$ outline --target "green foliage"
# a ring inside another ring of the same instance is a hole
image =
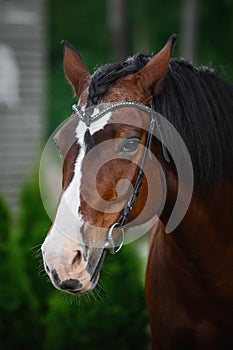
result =
[[[63,293],[56,290],[51,283],[46,283],[43,275],[38,273],[38,263],[41,263],[41,253],[35,255],[43,241],[50,224],[41,202],[37,176],[32,182],[24,186],[21,196],[21,206],[18,231],[11,234],[9,224],[9,213],[1,200],[0,203],[1,223],[6,223],[3,229],[7,241],[1,246],[0,253],[2,259],[0,267],[0,314],[0,350],[9,350],[14,348],[54,350],[75,348],[88,350],[109,348],[109,343],[113,349],[144,349],[148,341],[147,327],[148,323],[143,288],[140,275],[140,264],[132,246],[125,246],[117,256],[109,256],[104,264],[99,284],[92,294],[81,297],[64,297]]]
[[[100,283],[101,287],[97,287],[97,291],[94,290],[91,296],[87,295],[85,301],[85,295],[80,299],[70,299],[71,305],[66,304],[60,296],[50,299],[50,311],[48,315],[47,321],[50,326],[47,333],[46,344],[45,349],[60,349],[64,348],[71,349],[75,346],[79,349],[91,350],[94,349],[108,349],[110,343],[112,349],[141,349],[145,348],[148,341],[147,327],[148,323],[144,295],[138,272],[140,267],[139,266],[138,258],[133,253],[132,247],[124,247],[120,254],[116,256],[111,256],[105,261]],[[79,303],[78,307],[72,304]]]
[[[60,64],[55,65],[51,68],[50,91],[50,119],[49,121],[50,127],[48,131],[48,134],[52,133],[61,123],[71,115],[71,108],[72,104],[76,102],[72,98],[72,91],[71,86],[69,86],[65,79],[63,71],[62,60],[61,60]]]
[[[33,336],[37,334],[31,316],[34,310],[34,306],[30,299],[31,299],[30,295],[25,287],[25,276],[23,271],[21,268],[21,261],[17,247],[17,243],[15,237],[12,233],[11,221],[9,212],[1,198],[0,203],[1,236],[0,251],[1,264],[0,265],[0,316],[0,349],[10,349],[18,347],[21,344],[27,347],[32,345],[36,337]],[[28,341],[28,336],[25,330],[28,326],[32,332],[32,343]]]
[[[25,185],[21,193],[20,200],[21,207],[20,214],[20,238],[21,244],[25,246],[26,249],[33,248],[32,243],[33,241],[34,246],[41,243],[41,239],[45,237],[50,226],[51,222],[46,213],[43,206],[40,195],[38,174],[36,174],[29,183]]]
[[[44,327],[43,317],[41,312],[46,304],[43,291],[45,287],[42,282],[43,280],[39,278],[37,264],[31,248],[35,245],[37,232],[37,238],[39,233],[41,239],[41,227],[44,227],[42,208],[38,187],[35,184],[24,187],[22,206],[21,227],[18,231],[10,227],[9,217],[9,212],[2,200],[0,201],[1,229],[1,233],[4,232],[5,241],[0,246],[0,255],[1,259],[0,272],[0,349],[7,349],[20,348],[24,349],[28,348],[39,349],[41,332]]]
[[[3,243],[5,243],[8,239],[9,234],[10,230],[10,214],[8,209],[5,203],[2,198],[1,196],[0,198],[0,244]]]
[[[85,1],[69,0],[49,0],[50,10],[50,24],[51,42],[50,55],[52,63],[60,63],[62,55],[60,45],[61,40],[65,40],[69,41],[75,45],[89,68],[93,67],[97,64],[103,63],[103,59],[107,57],[109,53],[109,49],[108,44],[109,40],[107,27],[106,6],[106,1],[95,1],[89,0]],[[93,55],[90,55],[90,48],[92,48]]]
[[[22,190],[20,199],[21,207],[19,221],[18,246],[22,268],[27,277],[25,283],[33,299],[32,301],[36,308],[38,313],[47,311],[47,298],[51,289],[46,287],[45,281],[42,277],[40,272],[44,273],[42,259],[40,249],[41,244],[46,236],[51,224],[51,222],[46,213],[43,206],[40,195],[38,175],[35,175],[31,182],[27,183]],[[38,321],[42,327],[43,319]]]
[[[0,313],[0,338],[5,340],[8,336],[8,330],[10,319],[9,312],[15,308],[17,301],[13,296],[9,287],[9,286],[13,286],[12,276],[10,276],[9,271],[13,266],[10,257],[9,249],[10,247],[10,238],[9,240],[11,226],[10,215],[6,205],[1,196],[0,198],[0,257],[1,261],[0,268]],[[0,341],[0,348],[1,346],[1,339]],[[8,301],[6,304],[6,300]]]
[[[229,81],[233,82],[233,64],[232,66],[233,58],[232,44],[233,26],[232,16],[233,10],[233,2],[230,0],[221,0],[223,1],[214,0],[210,2],[210,0],[204,0],[200,2],[199,25],[199,40],[198,63],[209,65],[222,69],[223,77]]]

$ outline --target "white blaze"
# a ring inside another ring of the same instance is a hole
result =
[[[79,153],[76,160],[74,167],[74,174],[72,180],[67,188],[61,197],[60,202],[58,206],[56,216],[51,230],[44,243],[44,244],[48,241],[53,239],[57,246],[59,243],[58,233],[62,234],[62,235],[71,240],[81,244],[83,243],[83,239],[80,230],[85,221],[80,212],[80,206],[81,202],[80,197],[81,183],[83,174],[82,173],[82,166],[83,160],[85,156],[86,147],[84,143],[84,137],[85,133],[88,128],[84,122],[80,121],[76,129],[76,135],[77,143],[80,147]],[[105,115],[99,120],[92,123],[89,129],[92,136],[97,132],[103,129],[108,122],[111,117],[111,112]],[[98,113],[100,109],[96,108],[93,113],[94,115]]]

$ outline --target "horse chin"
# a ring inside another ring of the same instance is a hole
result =
[[[90,282],[92,283],[88,283],[88,285],[81,289],[76,291],[66,291],[66,293],[77,296],[79,296],[90,293],[96,286],[99,280],[100,274],[99,272],[95,277],[94,279],[92,278]]]
[[[100,274],[101,268],[102,270],[103,263],[105,259],[106,255],[108,251],[105,248],[102,252],[102,253],[95,269],[92,275],[91,280],[91,289],[90,287],[89,291],[93,290],[96,286],[99,280]]]

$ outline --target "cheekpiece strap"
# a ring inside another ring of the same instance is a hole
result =
[[[73,104],[72,108],[79,120],[83,122],[89,127],[94,122],[100,119],[109,112],[113,111],[117,109],[129,107],[134,107],[149,114],[151,118],[150,124],[148,129],[146,142],[144,152],[142,158],[140,167],[134,187],[131,195],[128,201],[124,207],[118,220],[114,225],[110,228],[107,240],[106,247],[109,248],[112,254],[116,254],[121,248],[123,244],[124,240],[124,233],[123,228],[128,218],[130,212],[133,208],[136,202],[142,182],[144,175],[144,168],[146,160],[147,154],[149,155],[150,159],[152,159],[151,148],[151,144],[153,135],[157,133],[159,139],[161,144],[162,162],[162,167],[165,174],[166,174],[165,159],[168,163],[170,160],[163,142],[162,133],[160,129],[159,120],[159,114],[155,110],[140,103],[136,102],[120,102],[112,104],[96,114],[93,114],[95,108],[87,109],[83,113],[78,106],[79,105]],[[114,241],[112,236],[112,232],[115,227],[121,228],[121,242],[119,247],[117,249]]]

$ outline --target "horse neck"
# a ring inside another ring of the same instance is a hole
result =
[[[226,177],[224,177],[219,185],[213,190],[206,190],[200,188],[194,192],[193,197],[186,215],[180,225],[170,234],[165,234],[165,241],[171,252],[175,250],[180,252],[184,259],[194,261],[201,265],[207,261],[209,265],[213,267],[219,261],[218,256],[221,259],[220,255],[223,255],[228,249],[232,249],[233,244],[232,227],[232,217],[233,189],[231,181]]]

